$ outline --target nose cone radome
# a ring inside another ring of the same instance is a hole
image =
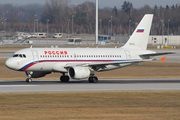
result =
[[[7,68],[14,70],[17,70],[17,67],[14,61],[15,60],[9,59],[7,60],[6,60],[5,64]]]

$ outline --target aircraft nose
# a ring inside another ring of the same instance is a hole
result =
[[[18,69],[15,67],[17,67],[13,60],[9,59],[7,60],[6,60],[5,64],[7,68],[15,70]]]

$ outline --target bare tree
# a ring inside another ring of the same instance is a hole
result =
[[[49,19],[51,23],[55,23],[65,21],[68,19],[69,15],[69,3],[72,1],[70,0],[47,0],[45,5],[44,8],[43,14],[42,17],[42,22],[46,22],[47,19]]]

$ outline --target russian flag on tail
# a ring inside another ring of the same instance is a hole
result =
[[[136,33],[143,33],[144,31],[144,29],[137,29]]]

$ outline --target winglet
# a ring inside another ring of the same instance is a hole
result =
[[[164,63],[165,61],[166,56],[160,59],[163,61]]]

